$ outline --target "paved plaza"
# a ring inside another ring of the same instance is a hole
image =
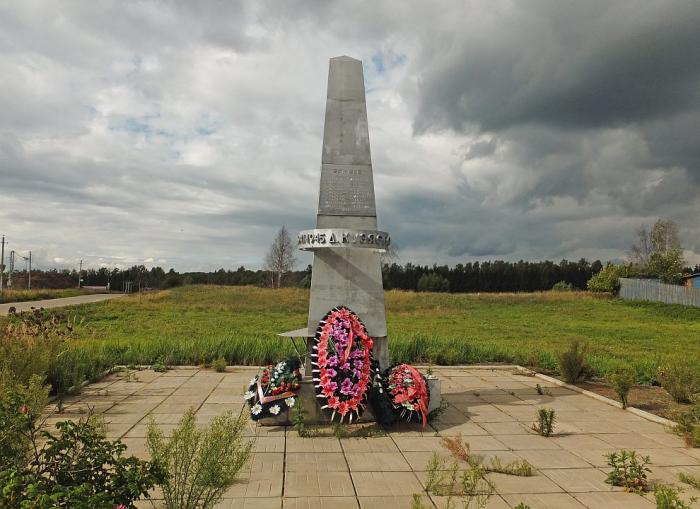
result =
[[[667,432],[662,425],[553,383],[509,369],[436,367],[433,372],[442,379],[442,393],[449,405],[425,430],[417,425],[406,425],[388,429],[386,435],[369,438],[300,438],[291,427],[257,427],[251,422],[247,434],[256,437],[254,460],[226,494],[221,508],[372,508],[410,508],[412,494],[423,492],[426,464],[434,450],[446,455],[440,437],[463,435],[474,453],[507,461],[522,458],[534,465],[536,474],[528,478],[489,473],[497,491],[486,506],[491,509],[512,508],[523,502],[534,508],[634,508],[655,507],[651,494],[644,497],[627,493],[606,484],[606,453],[627,447],[652,458],[650,479],[675,484],[679,471],[700,476],[700,449],[687,449],[680,438]],[[109,437],[122,439],[132,454],[147,458],[145,440],[148,418],[151,414],[166,433],[173,428],[189,406],[197,407],[198,422],[205,423],[224,410],[245,411],[242,392],[257,369],[248,367],[229,367],[226,373],[186,367],[159,373],[144,369],[126,377],[117,373],[86,387],[80,395],[68,399],[63,415],[50,415],[49,423],[81,416],[88,405],[105,417]],[[554,437],[543,438],[530,430],[538,406],[556,409],[557,425]],[[427,506],[442,507],[444,500],[423,498]],[[552,395],[539,395],[534,387],[539,384]],[[683,497],[700,494],[688,488]]]

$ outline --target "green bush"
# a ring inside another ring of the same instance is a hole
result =
[[[148,498],[148,493],[162,478],[162,474],[155,465],[132,456],[124,457],[126,446],[119,441],[110,441],[104,438],[104,424],[91,417],[77,422],[68,421],[57,423],[57,431],[52,433],[42,431],[32,422],[29,429],[29,438],[32,443],[30,459],[24,467],[14,466],[0,471],[0,485],[4,487],[0,493],[0,508],[49,509],[60,507],[75,509],[115,508],[121,505],[126,508],[135,508],[134,502],[142,497]]]
[[[588,290],[594,292],[617,293],[619,287],[620,267],[612,265],[608,265],[588,280],[587,285]]]
[[[422,292],[449,292],[450,286],[449,280],[437,273],[432,272],[428,273],[424,273],[419,279],[417,285],[417,291]]]
[[[0,470],[22,467],[27,461],[30,448],[30,433],[37,419],[48,402],[48,387],[44,386],[40,376],[33,376],[27,385],[19,384],[6,372],[0,372]]]
[[[567,383],[574,383],[588,376],[591,370],[586,360],[586,347],[581,345],[579,341],[573,341],[570,345],[569,349],[563,352],[559,353],[558,357],[559,365],[559,371]]]
[[[628,396],[631,389],[635,384],[636,380],[636,371],[631,366],[624,364],[619,364],[606,377],[618,396],[624,408],[627,408],[628,402]]]
[[[552,288],[553,291],[558,291],[569,292],[574,290],[573,284],[569,282],[564,281],[560,281],[556,283],[555,283]]]
[[[170,438],[166,439],[153,420],[149,424],[147,434],[147,444],[154,462],[167,474],[161,485],[167,509],[208,509],[213,507],[221,498],[227,488],[241,469],[249,460],[254,442],[245,438],[243,433],[247,420],[245,416],[234,417],[231,411],[216,417],[209,426],[203,429],[198,429],[195,424],[195,411],[191,408],[185,414]]]
[[[690,364],[679,361],[659,367],[657,374],[657,378],[662,387],[667,391],[676,402],[681,403],[690,403],[693,395],[700,392],[700,368],[698,368],[697,363]]]

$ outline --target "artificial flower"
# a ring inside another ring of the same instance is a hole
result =
[[[262,411],[262,406],[258,403],[251,407],[251,413],[256,416],[260,414]]]
[[[281,409],[282,408],[278,405],[273,405],[269,410],[272,415],[277,415],[280,413]]]
[[[284,399],[286,405],[290,408],[292,408],[295,404],[296,401],[295,398],[291,397]]]

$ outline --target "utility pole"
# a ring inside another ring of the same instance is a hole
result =
[[[82,272],[82,267],[83,261],[81,258],[80,262],[80,266],[78,276],[78,286],[79,290],[81,288]]]
[[[31,290],[31,280],[32,260],[32,253],[33,252],[29,251],[29,262],[28,281],[28,289]]]
[[[1,243],[2,245],[1,249],[0,262],[0,293],[2,293],[3,289],[4,269],[5,271],[4,259],[5,237],[3,234]]]
[[[8,276],[8,288],[12,288],[12,275],[14,271],[15,261],[15,251],[11,249],[10,254],[10,258]]]

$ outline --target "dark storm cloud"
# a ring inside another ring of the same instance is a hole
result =
[[[599,128],[655,119],[697,107],[700,81],[700,4],[690,1],[650,2],[627,1],[555,2],[520,3],[487,21],[485,26],[436,37],[449,38],[449,42],[432,49],[420,74],[418,112],[414,125],[419,133],[434,128],[462,129],[466,126],[475,125],[485,130],[500,130],[522,124],[542,124],[564,128]]]

